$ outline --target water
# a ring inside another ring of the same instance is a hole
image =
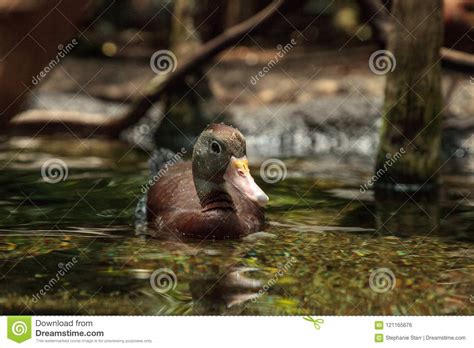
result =
[[[296,160],[285,160],[289,176],[283,181],[270,185],[256,178],[271,198],[266,214],[271,224],[264,232],[236,241],[194,241],[185,243],[144,238],[135,234],[134,209],[148,174],[145,154],[116,143],[25,140],[17,139],[0,147],[0,314],[135,314],[144,315],[239,314],[256,315],[314,314],[329,315],[408,314],[413,315],[472,314],[474,306],[474,255],[472,227],[474,222],[474,209],[470,198],[474,188],[472,177],[445,176],[445,190],[437,197],[410,197],[404,194],[396,198],[375,197],[371,191],[360,195],[359,186],[368,178],[370,166],[339,158]],[[41,167],[50,158],[60,158],[68,164],[68,178],[53,185],[42,180]],[[172,282],[158,276],[166,271]],[[150,276],[156,281],[150,286]]]

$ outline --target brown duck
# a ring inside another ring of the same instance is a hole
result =
[[[147,218],[157,234],[173,234],[178,237],[218,239],[235,238],[259,231],[264,226],[264,214],[262,208],[268,201],[268,197],[254,181],[250,173],[246,156],[246,140],[239,130],[223,124],[212,124],[201,133],[195,144],[192,157],[192,162],[184,162],[176,164],[168,169],[166,173],[153,185],[148,193],[147,202]]]

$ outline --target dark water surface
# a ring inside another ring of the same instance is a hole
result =
[[[147,155],[119,144],[92,142],[56,142],[19,139],[1,146],[0,154],[0,314],[158,314],[245,314],[278,315],[291,314],[354,315],[377,314],[472,314],[474,307],[474,210],[473,203],[474,179],[469,176],[445,176],[445,188],[438,197],[420,198],[403,194],[396,199],[374,197],[373,192],[359,193],[359,186],[367,180],[370,167],[341,159],[285,160],[288,171],[286,180],[271,185],[258,179],[258,166],[252,171],[271,199],[266,213],[271,224],[265,231],[237,241],[195,241],[186,243],[143,238],[135,235],[134,210],[148,176]],[[55,184],[44,182],[41,172],[42,165],[51,158],[62,159],[68,166],[68,178]],[[158,286],[166,286],[166,279],[158,277],[162,270],[176,277],[166,293]],[[152,273],[155,280],[155,289],[149,284]]]

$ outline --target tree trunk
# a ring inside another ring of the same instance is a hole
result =
[[[391,187],[395,184],[407,184],[416,190],[420,188],[427,189],[438,184],[438,172],[440,168],[442,105],[441,88],[440,51],[443,35],[442,12],[442,0],[421,1],[405,0],[394,0],[392,13],[395,18],[393,31],[389,35],[386,58],[392,53],[395,59],[391,61],[393,70],[387,75],[383,121],[379,148],[376,161],[376,186],[380,188]]]
[[[162,96],[164,117],[154,135],[155,143],[175,150],[183,147],[190,147],[188,143],[176,142],[177,136],[182,129],[199,134],[203,127],[212,120],[213,115],[207,115],[203,103],[203,99],[212,100],[213,96],[207,79],[203,77],[203,67],[198,67],[178,81],[173,88],[166,91]],[[199,24],[195,22],[196,12],[202,4],[196,0],[175,0],[170,37],[170,50],[177,56],[177,66],[202,47],[202,43],[197,28]],[[213,12],[210,7],[208,13]]]
[[[190,54],[200,48],[201,42],[194,20],[195,13],[199,5],[195,0],[175,0],[175,4],[171,23],[170,44],[170,48],[178,58],[178,59]]]

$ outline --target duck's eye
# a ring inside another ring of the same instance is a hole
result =
[[[211,149],[214,153],[219,154],[221,151],[221,147],[219,143],[215,141],[212,141],[211,144]]]

